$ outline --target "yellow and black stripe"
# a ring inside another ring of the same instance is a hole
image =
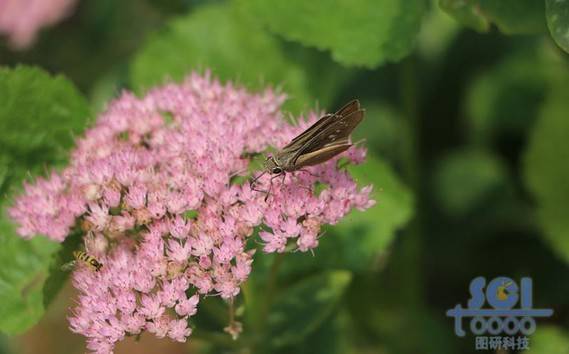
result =
[[[83,251],[74,251],[73,254],[76,260],[82,262],[93,270],[97,272],[102,268],[103,264],[98,261],[97,259]]]

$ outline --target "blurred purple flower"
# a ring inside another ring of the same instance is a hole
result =
[[[34,41],[38,32],[43,28],[55,24],[70,14],[77,0],[0,0],[0,34],[7,35],[11,46],[16,49],[24,49],[30,46]]]
[[[296,127],[285,123],[279,109],[285,97],[268,90],[261,94],[253,94],[230,84],[223,85],[208,76],[193,74],[180,85],[170,84],[154,90],[141,99],[127,92],[115,101],[77,143],[69,166],[60,173],[28,185],[8,213],[19,223],[18,232],[24,237],[42,234],[61,242],[78,222],[86,233],[85,244],[87,251],[105,264],[99,273],[81,266],[73,274],[73,284],[80,292],[78,304],[69,320],[71,329],[87,337],[89,350],[99,353],[110,353],[116,341],[145,330],[158,336],[184,342],[191,332],[187,320],[196,313],[200,295],[219,295],[226,300],[235,297],[251,271],[254,249],[247,249],[246,243],[260,224],[267,230],[258,232],[266,252],[282,252],[292,247],[304,252],[317,247],[321,224],[335,224],[353,208],[366,209],[375,203],[369,199],[370,187],[359,189],[347,172],[336,167],[338,158],[310,168],[310,173],[288,174],[282,184],[278,178],[267,202],[264,194],[252,190],[247,182],[242,185],[232,183],[232,176],[245,175],[252,153],[261,152],[270,146],[282,146],[318,118],[313,112]],[[353,161],[362,162],[365,156],[365,149],[354,147],[342,155]],[[318,196],[314,192],[315,182],[325,183],[326,187]],[[265,175],[258,181],[267,188],[270,176]]]

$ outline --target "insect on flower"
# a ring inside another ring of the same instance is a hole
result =
[[[352,145],[350,135],[355,128],[363,119],[365,110],[361,108],[359,100],[355,99],[345,105],[335,113],[326,114],[315,123],[295,138],[281,150],[275,154],[267,157],[264,164],[264,171],[250,182],[253,190],[267,193],[265,199],[269,196],[272,186],[272,179],[283,175],[283,180],[287,172],[300,171],[303,167],[316,165],[326,161],[349,149]],[[273,175],[270,180],[270,188],[266,191],[253,188],[258,179],[266,173]]]
[[[67,271],[72,270],[79,261],[89,267],[93,271],[98,272],[103,266],[103,264],[99,262],[96,258],[90,255],[83,251],[73,251],[74,260],[65,264],[61,268],[62,270]]]

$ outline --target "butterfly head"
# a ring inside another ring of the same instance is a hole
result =
[[[269,155],[265,161],[264,166],[266,171],[270,173],[276,175],[281,174],[285,171],[283,169],[277,161],[274,156],[270,155]]]

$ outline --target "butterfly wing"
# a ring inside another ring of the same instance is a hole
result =
[[[60,268],[63,271],[68,271],[72,270],[75,266],[76,265],[76,261],[74,260],[69,262],[68,262],[62,265]]]
[[[311,126],[300,134],[291,140],[291,142],[284,147],[283,147],[282,151],[292,152],[298,149],[309,140],[314,136],[320,132],[326,126],[330,120],[334,118],[334,114],[326,114]]]
[[[346,116],[352,113],[361,109],[359,100],[358,99],[354,99],[346,104],[335,113],[336,115],[341,116]]]
[[[305,143],[314,137],[327,127],[331,121],[350,114],[360,109],[360,105],[359,100],[355,99],[346,104],[335,113],[333,114],[327,114],[322,117],[316,122],[296,137],[288,144],[282,149],[283,153],[285,151],[289,153],[293,152],[297,150],[302,147]]]
[[[365,111],[363,109],[359,109],[344,116],[340,116],[332,121],[319,133],[312,138],[292,157],[291,164],[292,166],[296,166],[300,157],[304,155],[313,156],[308,154],[321,152],[321,153],[325,152],[327,157],[331,151],[337,151],[336,155],[330,155],[327,159],[319,162],[323,162],[344,151],[351,146],[350,139],[350,135],[355,128],[363,119]],[[338,148],[338,146],[347,146],[344,150]],[[323,150],[322,149],[333,146],[335,148]]]
[[[353,145],[346,141],[345,143],[341,142],[336,144],[329,145],[318,150],[308,153],[300,155],[296,162],[295,167],[297,169],[308,166],[312,166],[324,162],[341,153],[347,150],[347,149]]]

